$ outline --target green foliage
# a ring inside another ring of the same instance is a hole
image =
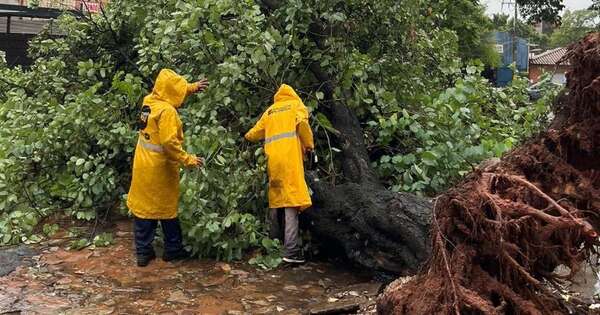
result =
[[[114,244],[114,239],[112,233],[108,232],[99,233],[99,234],[90,236],[85,227],[72,227],[68,230],[67,237],[71,239],[67,247],[68,249],[75,250],[81,250],[85,248],[105,247]],[[57,224],[52,227],[58,229]]]
[[[294,86],[312,111],[319,153],[330,162],[326,172],[341,174],[336,158],[340,150],[329,146],[338,132],[327,116],[332,102],[342,102],[353,110],[363,126],[373,162],[391,189],[431,194],[443,189],[485,157],[497,156],[543,125],[548,103],[529,103],[523,79],[504,90],[494,89],[479,76],[479,67],[464,67],[460,59],[486,59],[482,53],[468,50],[488,29],[480,5],[463,1],[464,12],[453,7],[454,1],[321,1],[282,1],[278,9],[270,8],[261,1],[242,0],[166,1],[113,0],[105,14],[82,19],[66,16],[59,22],[67,36],[58,38],[41,35],[32,42],[30,54],[37,62],[29,69],[12,69],[0,64],[0,235],[3,244],[13,244],[32,234],[39,221],[49,215],[63,212],[81,220],[94,220],[111,210],[125,207],[121,202],[128,189],[132,156],[136,138],[135,123],[143,96],[151,88],[151,80],[162,67],[171,68],[192,80],[207,76],[212,84],[206,93],[190,97],[180,112],[184,124],[186,149],[208,159],[203,169],[182,171],[179,215],[187,246],[197,255],[227,260],[240,259],[248,249],[259,247],[264,252],[251,261],[258,266],[269,269],[279,264],[279,244],[267,239],[262,218],[266,207],[266,169],[262,148],[243,141],[242,136],[270,103],[275,90],[283,81]],[[86,237],[78,233],[73,248],[110,244],[110,236]],[[325,83],[333,85],[331,92],[323,89]],[[48,235],[55,228],[47,227],[43,230]],[[329,77],[329,82],[321,82],[322,75]]]
[[[59,229],[59,225],[57,224],[44,224],[43,227],[43,234],[49,237],[53,236]]]
[[[552,22],[560,21],[561,18],[559,14],[564,8],[563,0],[515,0],[519,6],[519,10],[521,14],[527,18],[529,22],[537,22],[541,21]]]
[[[485,64],[492,67],[497,66],[501,60],[494,49],[493,43],[489,38],[489,34],[493,29],[493,24],[489,17],[485,14],[485,10],[482,4],[477,1],[467,0],[458,0],[454,1],[435,1],[431,3],[431,12],[440,12],[436,14],[431,18],[442,27],[453,30],[457,36],[460,57],[466,61],[479,60]]]
[[[266,252],[264,255],[258,255],[250,259],[249,264],[254,265],[266,270],[272,269],[278,267],[282,262],[281,254],[281,250],[282,246],[278,240],[272,240],[268,238],[263,238],[261,243]]]
[[[421,104],[417,111],[400,107],[382,114],[377,119],[369,122],[376,136],[375,141],[385,153],[379,159],[376,165],[382,177],[388,179],[388,183],[393,190],[433,194],[446,188],[468,172],[482,160],[492,157],[500,157],[522,140],[541,130],[549,119],[549,98],[557,94],[556,89],[544,93],[547,98],[531,103],[526,92],[527,82],[526,78],[518,78],[506,89],[497,89],[480,76],[481,68],[470,66],[465,69],[466,74],[460,75],[454,86]]]
[[[550,43],[552,47],[564,47],[581,39],[589,32],[600,30],[600,12],[593,10],[579,10],[575,11],[566,11],[562,18],[562,24],[554,31],[550,37]]]
[[[8,221],[8,216],[19,214],[28,219],[18,224],[8,224],[7,230],[14,236],[31,230],[40,218],[56,210],[63,210],[79,219],[90,220],[96,218],[96,213],[112,207],[117,197],[121,195],[128,178],[127,172],[128,166],[123,164],[131,153],[135,134],[130,127],[126,112],[128,104],[133,107],[141,94],[140,81],[132,76],[119,73],[102,84],[95,75],[102,73],[103,65],[90,62],[81,62],[76,66],[80,75],[76,81],[71,81],[60,75],[64,71],[72,71],[65,63],[59,60],[49,60],[37,63],[28,73],[2,69],[3,74],[24,87],[10,89],[0,109],[0,161],[3,171],[0,175],[0,222]],[[19,242],[18,238],[6,239],[5,243]]]
[[[99,247],[105,247],[110,245],[114,243],[113,237],[111,233],[105,233],[107,232],[96,235],[91,242],[94,246]]]

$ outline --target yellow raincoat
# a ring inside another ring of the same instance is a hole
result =
[[[171,70],[163,69],[158,75],[152,92],[144,98],[140,120],[141,126],[134,157],[132,180],[128,196],[127,203],[130,210],[136,217],[144,219],[171,219],[177,216],[179,193],[180,165],[188,166],[193,165],[195,157],[182,149],[183,137],[182,123],[176,109],[181,106],[187,96],[193,89],[193,85]]]
[[[256,142],[264,139],[264,146],[267,159],[267,169],[269,177],[269,208],[299,207],[300,211],[310,207],[312,203],[304,176],[303,159],[305,151],[314,149],[313,135],[308,122],[308,111],[300,98],[290,86],[283,84],[274,97],[274,104],[267,109],[256,124],[245,136],[248,141]]]

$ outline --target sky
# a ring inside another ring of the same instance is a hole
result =
[[[586,9],[592,4],[592,0],[564,0],[563,2],[566,7],[566,9],[573,10]],[[483,0],[482,2],[487,8],[486,12],[490,15],[496,13],[501,13],[502,5],[503,0]],[[510,12],[511,16],[513,11],[505,5],[504,12],[508,14]]]

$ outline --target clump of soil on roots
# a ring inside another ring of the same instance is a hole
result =
[[[600,224],[600,33],[592,33],[579,42],[570,46],[565,57],[571,61],[572,69],[567,75],[569,92],[562,97],[556,110],[556,118],[547,131],[511,152],[498,162],[481,168],[469,175],[462,183],[436,199],[431,230],[432,253],[422,272],[406,284],[392,283],[379,300],[378,309],[381,314],[568,314],[569,305],[550,289],[575,273],[594,252]],[[571,274],[565,278],[553,272],[561,264],[571,269]]]

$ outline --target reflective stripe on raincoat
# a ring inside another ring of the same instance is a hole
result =
[[[245,136],[247,140],[255,142],[264,140],[265,153],[267,157],[267,167],[269,178],[269,208],[298,207],[301,211],[312,205],[304,175],[303,160],[304,154],[307,149],[314,149],[313,135],[308,120],[308,111],[300,98],[290,86],[283,84],[274,97],[274,104],[267,109],[256,124]]]
[[[132,180],[127,200],[127,206],[136,217],[147,219],[171,219],[177,217],[178,201],[179,197],[180,165],[190,166],[196,157],[187,153],[182,149],[183,137],[182,123],[176,109],[181,106],[187,96],[193,88],[192,84],[188,84],[186,80],[171,70],[163,69],[158,75],[152,93],[144,98],[140,121],[141,125],[134,157]]]

